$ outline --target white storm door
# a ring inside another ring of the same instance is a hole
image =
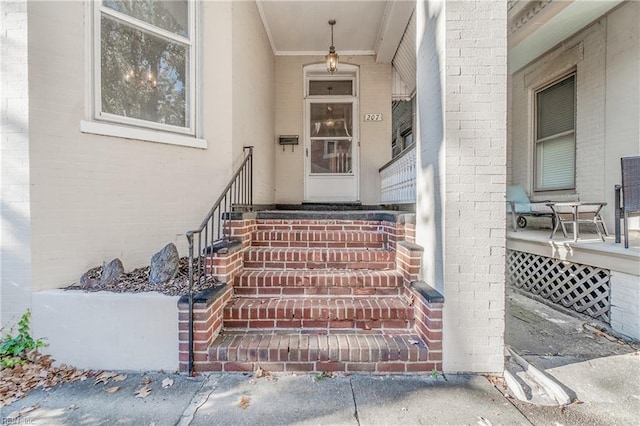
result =
[[[305,202],[352,202],[359,201],[358,120],[357,104],[354,97],[325,97],[321,99],[306,99],[305,152]]]

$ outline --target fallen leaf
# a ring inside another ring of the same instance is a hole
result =
[[[135,397],[138,398],[145,398],[150,394],[152,390],[150,386],[147,384],[135,392]]]
[[[119,374],[115,376],[111,379],[111,380],[115,382],[120,382],[125,380],[128,376],[125,374]]]
[[[258,366],[255,373],[255,377],[257,378],[261,378],[264,374],[264,370],[260,367]]]
[[[238,402],[238,407],[245,409],[249,407],[250,403],[250,397],[245,395],[244,394],[241,398],[239,404]]]
[[[34,405],[26,407],[21,410],[17,410],[9,414],[7,418],[9,421],[17,419],[26,414],[37,409],[41,405],[37,404],[34,404]]]
[[[163,379],[162,384],[162,388],[166,388],[164,389],[171,387],[174,383],[174,381],[170,378],[166,377],[168,378]]]
[[[476,423],[482,426],[492,426],[492,422],[489,420],[481,416],[478,416],[479,421]]]
[[[120,386],[115,386],[113,387],[112,387],[105,389],[105,393],[106,392],[110,394],[117,392],[120,388]]]
[[[93,385],[97,385],[101,383],[107,384],[109,380],[117,375],[117,373],[109,372],[101,372],[96,378]]]

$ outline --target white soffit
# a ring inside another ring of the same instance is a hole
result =
[[[415,7],[415,1],[400,0],[396,1],[388,2],[380,29],[376,46],[377,55],[376,60],[379,63],[386,63],[391,62],[402,39],[406,28]]]
[[[389,63],[394,54],[409,17],[403,23],[401,17],[408,6],[413,7],[414,2],[405,0],[344,0],[340,1],[330,0],[289,1],[271,0],[255,0],[274,54],[279,56],[296,55],[327,55],[331,41],[331,30],[328,22],[331,18],[337,20],[334,29],[334,43],[337,53],[342,56],[355,55],[375,55],[378,49],[384,48],[386,56]],[[392,41],[397,38],[395,46]]]
[[[624,0],[605,0],[601,1],[585,0],[574,0],[546,22],[538,27],[526,37],[508,49],[508,66],[510,74],[517,71],[543,54],[596,20],[621,3]]]
[[[392,60],[394,71],[398,73],[411,97],[416,87],[416,23],[415,14],[413,14],[410,19],[394,58]]]

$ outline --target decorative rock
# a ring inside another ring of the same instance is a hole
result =
[[[179,264],[179,256],[177,248],[173,243],[169,243],[159,252],[153,255],[151,261],[149,277],[149,283],[156,285],[160,285],[165,283],[174,278],[177,273]]]
[[[116,258],[108,263],[103,263],[103,268],[102,275],[100,279],[100,286],[102,286],[114,284],[120,281],[121,276],[124,272],[124,268],[122,263],[120,259]]]
[[[91,270],[86,272],[81,276],[80,281],[80,287],[84,289],[90,289],[97,286],[98,285],[98,281],[93,277],[93,270]]]

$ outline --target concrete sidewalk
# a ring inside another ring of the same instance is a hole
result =
[[[128,377],[123,382],[94,385],[94,379],[60,386],[48,392],[34,391],[27,397],[2,410],[3,424],[68,425],[82,424],[211,425],[227,425],[338,424],[343,425],[376,424],[386,425],[409,424],[527,424],[527,420],[485,377],[464,375],[432,376],[369,376],[329,377],[308,375],[255,379],[253,375],[233,374],[214,374],[193,379],[184,376],[159,374],[125,373]],[[145,398],[136,398],[135,394],[150,377],[152,392]],[[39,407],[10,421],[7,417],[13,412],[35,406]],[[170,388],[162,388],[162,380],[168,377],[174,381]],[[105,391],[118,384],[121,388],[112,394]]]
[[[556,379],[572,397],[574,403],[563,407],[537,406],[506,397],[485,377],[472,375],[368,376],[361,375],[330,377],[307,375],[289,375],[255,378],[253,374],[213,374],[192,378],[174,374],[127,372],[124,381],[94,384],[95,378],[59,386],[49,391],[35,390],[23,399],[1,409],[1,424],[69,425],[84,424],[187,425],[285,424],[396,425],[402,424],[455,425],[515,425],[636,425],[640,423],[640,359],[637,344],[615,339],[586,326],[587,321],[566,315],[516,293],[507,292],[506,342],[528,361]],[[151,391],[144,399],[135,395],[146,384]],[[174,382],[164,389],[162,383],[167,378]],[[10,415],[21,412],[21,416],[10,420]],[[112,393],[106,391],[116,387],[120,387]]]
[[[557,422],[568,425],[640,425],[640,345],[614,336],[608,332],[598,330],[601,326],[591,319],[568,315],[516,292],[507,290],[507,316],[505,342],[531,364],[543,371],[561,385],[574,402],[566,407],[543,407],[512,400],[533,424],[547,425]]]

